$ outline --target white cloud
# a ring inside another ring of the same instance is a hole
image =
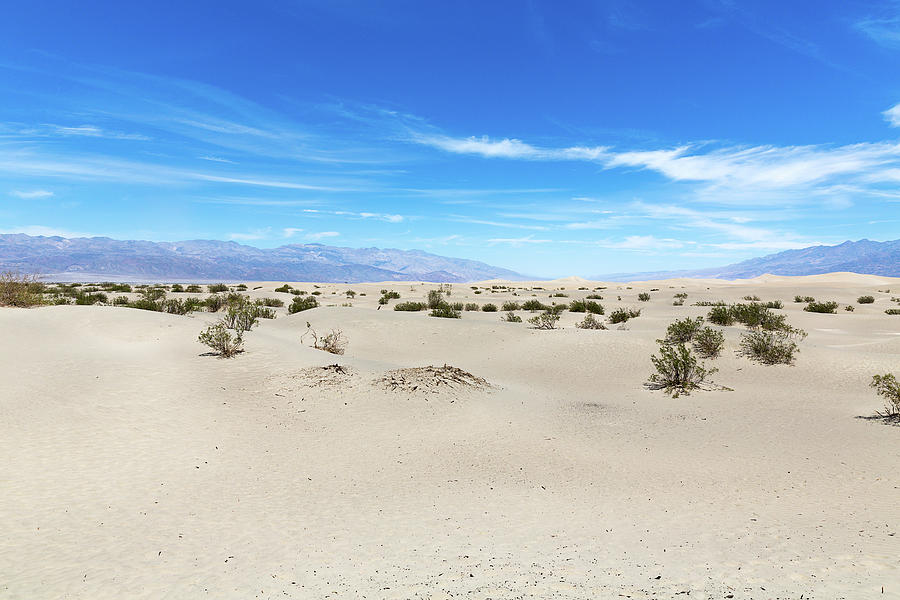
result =
[[[197,157],[199,159],[208,161],[221,163],[236,164],[234,161],[227,159],[215,156],[207,155],[202,155]]]
[[[287,228],[283,228],[282,233],[283,237],[288,238],[294,237],[296,234],[305,231],[301,228],[296,228],[291,227]]]
[[[54,192],[41,189],[36,190],[14,190],[10,192],[10,195],[23,199],[40,199],[49,198],[54,196]]]
[[[534,160],[597,160],[605,155],[607,147],[591,147],[577,146],[557,149],[536,147],[516,139],[505,138],[498,140],[491,140],[488,136],[461,138],[455,138],[448,136],[426,135],[413,136],[412,140],[423,145],[427,145],[456,154],[475,154],[490,158],[529,159]]]
[[[309,233],[305,237],[308,239],[314,240],[318,240],[326,238],[336,237],[340,235],[340,233],[335,231],[326,231],[322,232]]]
[[[5,234],[24,234],[32,236],[61,237],[68,238],[93,237],[97,234],[86,233],[68,230],[53,227],[38,225],[32,225],[28,226],[16,226],[6,229],[0,229],[0,233]]]

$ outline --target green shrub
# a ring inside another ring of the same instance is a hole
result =
[[[618,308],[609,314],[608,320],[612,324],[624,323],[633,318],[640,316],[642,310],[638,309],[634,309]]]
[[[835,313],[838,306],[838,303],[834,301],[828,301],[826,302],[810,302],[803,310],[807,312],[831,314]]]
[[[202,299],[194,297],[188,297],[183,300],[185,307],[188,312],[191,312],[203,310],[206,306],[205,301]]]
[[[559,314],[550,310],[546,310],[540,314],[528,319],[528,323],[532,324],[536,329],[549,330],[556,329],[560,318]]]
[[[498,306],[492,303],[487,303],[483,305],[482,304],[481,310],[484,312],[498,312]]]
[[[520,310],[520,303],[512,301],[507,301],[502,304],[502,310],[507,312],[512,311]]]
[[[695,335],[702,330],[704,321],[702,317],[696,317],[695,319],[687,318],[675,321],[668,326],[664,343],[669,344],[684,344],[692,341]]]
[[[467,311],[479,311],[480,307],[478,303],[466,303],[464,306],[464,310]]]
[[[688,297],[687,293],[682,292],[680,293],[676,293],[673,298],[679,299],[683,301],[684,300]]]
[[[395,304],[393,309],[396,311],[421,311],[427,308],[424,302],[420,302],[408,301]]]
[[[507,312],[505,316],[501,318],[502,321],[520,323],[522,322],[522,318],[514,313],[510,311],[511,312]]]
[[[288,313],[293,314],[318,307],[319,305],[315,297],[309,296],[306,297],[296,296],[288,307]]]
[[[744,300],[749,301],[755,302],[759,302],[761,299],[759,296],[755,295],[747,295],[743,297]]]
[[[236,286],[236,291],[247,291],[248,288],[246,284],[242,283]]]
[[[900,315],[900,309],[893,308],[891,309],[886,309],[884,312],[889,315]]]
[[[645,292],[643,292],[638,295],[638,300],[644,302],[646,302],[650,300],[650,294]]]
[[[549,309],[550,307],[546,305],[535,299],[530,299],[522,302],[522,309],[527,310],[532,312],[539,311],[544,311]]]
[[[274,289],[274,292],[285,293],[290,293],[292,289],[290,285],[286,284],[283,285]]]
[[[774,301],[768,301],[763,304],[765,308],[778,310],[783,309],[783,304],[779,299]]]
[[[875,375],[870,385],[875,389],[877,394],[881,396],[885,399],[885,407],[883,411],[875,413],[880,416],[885,417],[891,417],[895,418],[900,417],[900,384],[892,373],[883,375]]]
[[[194,305],[193,303],[189,303],[180,299],[169,299],[162,302],[162,310],[165,312],[170,314],[185,315],[191,312]]]
[[[258,303],[255,303],[252,309],[255,313],[256,317],[260,319],[275,319],[277,315],[274,309]]]
[[[797,303],[808,303],[815,302],[815,298],[810,296],[806,296],[796,295],[794,298],[794,302]]]
[[[321,292],[317,290],[311,293],[311,295],[316,296],[322,295],[321,294]]]
[[[227,292],[228,290],[228,286],[223,283],[211,284],[207,286],[208,293],[212,293]]]
[[[586,299],[591,300],[603,300],[603,296],[602,295],[594,294],[590,294],[586,296]]]
[[[0,274],[0,306],[26,308],[44,304],[43,293],[45,286],[35,276],[6,271]]]
[[[301,342],[306,335],[311,335],[313,340],[313,347],[333,354],[343,355],[348,341],[342,330],[336,330],[332,329],[328,334],[320,337],[317,333],[307,321],[307,330],[301,337]]]
[[[701,387],[707,377],[716,372],[716,369],[708,369],[702,364],[697,359],[684,344],[670,345],[663,344],[659,349],[659,356],[651,355],[651,360],[656,372],[650,375],[647,386],[653,389],[663,389],[676,397],[681,393],[689,394],[693,390]]]
[[[190,285],[189,285],[185,288],[185,292],[190,293],[201,293],[202,291],[201,287],[199,285],[194,284]]]
[[[284,307],[284,302],[280,299],[276,298],[265,297],[256,301],[263,306],[270,307]]]
[[[88,293],[80,291],[75,294],[75,305],[92,305],[98,303],[106,303],[108,300],[108,296],[102,292]]]
[[[857,298],[857,302],[860,304],[870,304],[875,302],[875,298],[873,296],[869,295],[864,295],[866,296],[861,296]]]
[[[173,284],[171,287],[171,292],[176,293],[182,293],[185,291],[184,287],[180,284]]]
[[[603,322],[595,317],[594,313],[588,312],[581,322],[576,323],[575,327],[580,329],[603,330],[607,329]]]
[[[720,354],[724,347],[724,333],[707,326],[694,334],[692,342],[693,348],[702,358],[715,358]]]
[[[551,297],[555,297],[564,298],[568,297],[568,294],[567,294],[559,292],[551,294]]]
[[[204,304],[209,312],[217,312],[226,306],[226,296],[219,294],[212,294],[204,300]]]
[[[130,303],[128,297],[124,296],[119,296],[114,298],[112,304],[115,306],[126,306]]]
[[[444,294],[439,290],[429,290],[427,294],[427,299],[426,304],[429,309],[436,309],[447,303],[444,301]]]
[[[602,315],[604,314],[604,309],[602,305],[597,302],[590,300],[574,300],[568,305],[568,309],[572,312],[577,312],[581,313],[585,312]]]
[[[238,332],[233,336],[223,323],[218,323],[209,327],[199,335],[198,341],[209,347],[219,354],[224,357],[231,357],[240,352],[243,345],[242,332]]]
[[[749,331],[742,334],[740,344],[742,354],[764,364],[791,364],[794,360],[794,356],[799,349],[795,339],[798,335],[783,331],[771,331],[760,330],[756,331]]]
[[[457,319],[462,317],[460,311],[454,310],[448,303],[443,303],[431,309],[430,317],[453,318]]]
[[[461,302],[455,302],[453,303],[449,303],[452,309],[458,311],[463,311],[465,307],[465,304]]]
[[[693,302],[693,306],[706,307],[723,307],[727,304],[723,301],[699,301],[694,303]]]

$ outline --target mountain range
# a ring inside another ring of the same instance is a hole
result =
[[[349,282],[402,280],[409,281],[457,282],[493,279],[521,280],[526,278],[516,272],[472,260],[445,257],[416,250],[336,247],[318,244],[293,244],[270,249],[262,249],[233,242],[198,240],[175,242],[125,241],[103,237],[75,238],[32,236],[21,234],[0,234],[0,271],[9,270],[39,274],[50,280],[100,280],[104,279],[150,281],[237,281],[246,280]]]
[[[231,241],[197,240],[174,242],[119,240],[104,237],[74,238],[0,234],[0,271],[9,270],[40,274],[49,279],[61,280],[210,281],[237,281],[246,280],[349,282],[398,280],[403,281],[461,282],[491,279],[522,280],[530,278],[513,271],[473,260],[445,257],[416,250],[335,247],[319,244],[293,244],[270,249],[261,249]],[[783,275],[809,275],[833,272],[845,272],[900,277],[900,240],[877,242],[864,239],[831,246],[818,246],[785,251],[724,266],[707,269],[595,275],[589,279],[613,281],[689,278],[744,279],[766,274]]]
[[[833,272],[850,272],[883,276],[900,277],[900,240],[880,242],[865,239],[857,241],[848,241],[832,246],[819,245],[795,250],[789,250],[721,267],[692,270],[647,272],[641,273],[622,273],[599,275],[590,279],[614,281],[628,281],[679,278],[716,278],[730,280],[756,277],[765,274],[792,276],[821,274]]]

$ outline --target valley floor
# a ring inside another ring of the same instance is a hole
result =
[[[508,284],[545,290],[490,290],[497,283],[454,285],[450,300],[485,303],[537,298],[549,304],[600,293],[604,307],[635,306],[644,312],[621,328],[590,332],[573,327],[584,315],[563,312],[562,329],[547,332],[499,320],[501,313],[466,312],[457,320],[376,308],[380,288],[395,289],[404,300],[421,300],[431,286],[407,283],[321,286],[323,307],[263,322],[246,336],[246,352],[228,360],[206,355],[196,336],[216,314],[180,316],[109,306],[69,306],[0,310],[0,599],[42,598],[370,598],[574,599],[615,598],[900,598],[900,427],[866,418],[883,405],[868,386],[873,374],[900,371],[900,316],[885,315],[900,280],[830,275],[805,278],[765,278],[737,283],[678,280],[640,284],[605,284],[571,281]],[[749,294],[783,302],[788,322],[809,332],[794,365],[764,366],[736,354],[741,327],[725,327],[726,347],[713,380],[734,391],[701,391],[676,398],[644,388],[658,340],[675,318],[705,315],[709,309],[690,305],[697,300],[737,301]],[[448,364],[484,378],[490,386],[395,388],[379,381],[392,369]],[[345,356],[326,354],[299,341],[309,321],[319,332],[340,327],[350,340]],[[792,301],[795,293],[842,303],[837,315],[808,313]],[[280,283],[259,283],[251,296],[292,298],[272,291]],[[855,304],[862,293],[877,296],[874,305]],[[347,287],[363,294],[344,307]],[[684,306],[671,305],[675,293],[688,293]],[[650,302],[639,302],[636,294],[653,289]],[[342,370],[309,370],[336,363]]]

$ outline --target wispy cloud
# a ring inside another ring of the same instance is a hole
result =
[[[10,195],[23,199],[42,199],[49,198],[54,196],[54,192],[41,189],[35,190],[14,190],[10,192]]]
[[[340,233],[336,231],[325,231],[321,232],[317,232],[311,233],[305,235],[306,238],[312,240],[318,240],[340,236]]]
[[[517,139],[506,138],[497,140],[493,140],[485,136],[480,137],[456,138],[439,135],[420,135],[412,135],[411,140],[417,143],[434,147],[449,152],[457,154],[474,154],[489,158],[525,159],[536,160],[598,160],[605,155],[607,147],[594,147],[576,146],[565,148],[543,148],[534,146]]]
[[[885,119],[892,127],[900,127],[900,102],[889,109],[883,112]]]
[[[879,45],[889,48],[900,48],[900,14],[877,18],[868,18],[858,21],[855,25],[857,29]]]

